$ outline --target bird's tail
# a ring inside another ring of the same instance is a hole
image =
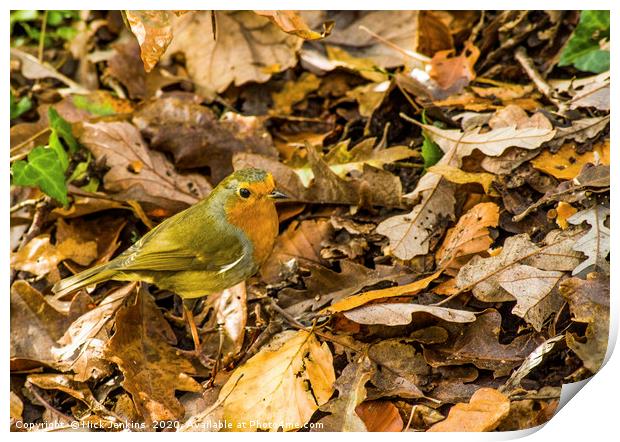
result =
[[[51,290],[57,295],[55,296],[60,297],[86,286],[110,279],[116,272],[115,270],[110,268],[110,263],[105,263],[85,270],[73,276],[63,279],[55,284]]]

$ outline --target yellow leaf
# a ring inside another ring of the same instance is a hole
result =
[[[220,392],[219,401],[223,401],[224,419],[233,424],[232,431],[254,431],[260,430],[278,431],[281,426],[284,431],[296,430],[304,426],[318,408],[329,400],[334,390],[335,377],[332,354],[326,344],[320,344],[312,333],[302,330],[297,332],[290,331],[279,334],[265,347],[243,365],[237,368]]]
[[[534,159],[530,161],[534,167],[559,179],[573,179],[579,174],[583,166],[587,163],[610,165],[610,142],[609,138],[594,145],[592,150],[581,155],[576,152],[576,145],[573,143],[566,143],[555,153],[544,151]]]
[[[392,287],[384,289],[370,291],[346,298],[322,310],[322,313],[332,313],[346,311],[360,306],[374,300],[394,297],[406,295],[412,295],[417,293],[425,288],[442,273],[440,270],[426,278],[421,279],[405,285]]]
[[[287,115],[291,113],[293,105],[301,101],[310,93],[316,90],[320,85],[321,80],[312,73],[305,72],[296,80],[287,81],[284,85],[281,91],[272,94],[273,106],[270,112],[273,115]]]
[[[335,46],[327,45],[325,47],[328,59],[333,62],[336,66],[340,66],[350,70],[358,72],[363,77],[374,82],[380,82],[388,80],[388,76],[384,73],[378,70],[375,64],[371,59],[354,57],[345,50]]]
[[[468,403],[458,403],[451,408],[448,417],[444,420],[432,426],[428,431],[435,432],[474,432],[491,431],[497,427],[503,418],[507,416],[510,410],[510,400],[500,392],[492,388],[481,388],[475,392]]]
[[[431,172],[439,174],[451,182],[459,184],[478,183],[482,186],[486,194],[497,195],[497,193],[490,187],[495,177],[493,174],[483,172],[479,173],[466,172],[456,167],[438,164],[427,169]]]
[[[565,230],[569,225],[567,219],[576,213],[577,213],[577,209],[572,206],[568,203],[560,201],[556,209],[557,216],[556,219],[556,223],[561,229]]]

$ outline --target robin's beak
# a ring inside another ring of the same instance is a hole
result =
[[[275,190],[268,194],[268,198],[276,200],[281,199],[285,199],[289,197],[285,194],[277,190]]]

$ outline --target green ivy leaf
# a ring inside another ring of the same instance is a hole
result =
[[[12,91],[10,93],[10,119],[14,119],[17,118],[24,113],[28,111],[32,108],[32,102],[29,97],[23,97],[18,102]]]
[[[601,40],[609,40],[610,36],[610,11],[598,11],[586,10],[581,12],[580,21],[568,43],[562,52],[560,57],[559,66],[565,66],[572,65],[582,71],[600,73],[610,69],[610,55],[609,51],[601,49],[600,44]]]
[[[67,187],[65,181],[64,169],[56,151],[50,148],[40,146],[35,148],[29,153],[27,162],[22,160],[14,162],[11,168],[11,172],[13,179],[13,184],[23,186],[37,186],[45,193],[58,201],[64,205],[68,205]]]
[[[423,142],[421,152],[422,157],[424,161],[424,171],[433,166],[442,158],[444,153],[438,145],[423,131],[422,133],[423,137]],[[423,124],[428,124],[426,119],[425,110],[422,113],[422,120]]]
[[[48,116],[50,127],[52,133],[56,132],[57,137],[63,140],[69,149],[70,152],[73,153],[77,152],[78,148],[77,142],[73,136],[71,127],[70,123],[63,119],[53,107],[48,108]]]

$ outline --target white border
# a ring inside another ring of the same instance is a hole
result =
[[[82,9],[90,7],[112,9],[356,9],[390,9],[394,10],[432,7],[436,9],[544,9],[612,9],[612,50],[620,44],[616,6],[611,1],[591,0],[587,2],[572,0],[557,1],[523,0],[519,2],[481,0],[466,2],[436,0],[431,3],[418,1],[384,0],[380,2],[340,1],[336,2],[319,0],[311,2],[296,0],[245,1],[231,0],[223,2],[151,0],[127,1],[109,0],[102,4],[63,0],[54,2],[23,0],[4,9],[2,30],[5,36],[1,51],[4,68],[0,71],[5,85],[0,91],[4,104],[9,100],[8,80],[9,74],[9,9]],[[620,358],[615,351],[604,368],[585,385],[575,400],[570,400],[547,425],[530,436],[530,440],[547,442],[552,438],[562,441],[585,440],[605,441],[618,438],[618,411],[620,400]],[[2,360],[4,385],[4,399],[0,403],[3,429],[8,432],[9,402],[9,325],[10,321],[8,276],[9,264],[9,254],[6,250],[1,256],[2,277],[5,290],[4,326],[2,330],[1,344],[5,350],[5,356]],[[412,433],[391,434],[389,438],[431,438],[442,441],[465,441],[508,440],[522,437],[534,431],[526,431],[510,433],[486,433],[464,434]],[[2,220],[4,243],[8,245],[9,219],[9,162],[5,160],[1,166],[4,170],[0,199],[4,213]],[[618,303],[619,271],[611,272],[612,314],[610,352],[615,345],[618,329]],[[273,438],[343,438],[341,434],[325,434],[321,435],[306,433],[288,434],[256,433],[245,437],[254,440]],[[614,134],[611,148],[612,168],[612,200],[616,201],[618,185],[616,171],[619,146]],[[225,439],[243,437],[240,433],[222,433],[206,435],[202,433],[189,433],[185,436],[175,433],[174,438],[185,437],[203,441],[207,438]],[[1,109],[5,156],[8,156],[9,112],[5,104]],[[49,433],[49,439],[59,440],[76,437],[76,433]],[[20,433],[21,437],[30,439],[48,437],[38,433]],[[612,113],[611,123],[613,134],[618,133],[618,118]],[[617,72],[618,58],[616,50],[612,57],[612,71]],[[612,203],[611,210],[614,220],[619,219],[617,205]],[[615,82],[611,87],[611,97],[616,109]],[[374,437],[370,434],[360,434],[353,437],[367,440]],[[110,438],[110,433],[99,433],[93,437]],[[617,234],[612,230],[612,245],[616,244]],[[140,433],[131,433],[130,438],[140,437]],[[129,433],[119,433],[119,438]],[[575,389],[573,385],[564,390]]]

